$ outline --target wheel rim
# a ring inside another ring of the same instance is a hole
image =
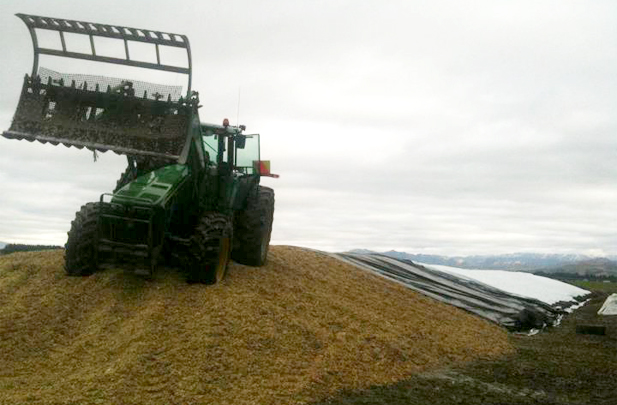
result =
[[[220,282],[224,278],[228,261],[229,261],[230,249],[230,238],[223,238],[221,242],[220,248],[219,259],[216,267],[215,274],[216,282]]]

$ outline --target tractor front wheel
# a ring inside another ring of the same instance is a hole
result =
[[[209,284],[214,284],[220,282],[225,276],[228,265],[230,259],[232,238],[232,226],[229,217],[215,212],[210,212],[203,215],[193,235],[190,240],[190,245],[188,255],[188,281],[193,282]]]
[[[89,203],[81,207],[80,211],[76,213],[76,218],[71,224],[71,228],[68,234],[68,239],[65,248],[65,271],[70,276],[86,276],[91,274],[97,270],[96,263],[96,250],[97,220],[99,209],[99,203]]]

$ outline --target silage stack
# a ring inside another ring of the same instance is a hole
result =
[[[435,301],[328,256],[294,247],[273,247],[266,268],[232,265],[228,278],[218,286],[187,285],[177,272],[160,272],[151,282],[114,269],[85,278],[67,278],[62,271],[62,251],[7,255],[0,258],[0,364],[4,365],[0,378],[0,403],[49,403],[58,402],[99,403],[159,403],[278,404],[307,402],[333,394],[339,389],[353,389],[399,381],[421,371],[484,357],[499,356],[510,351],[506,331],[466,312]]]

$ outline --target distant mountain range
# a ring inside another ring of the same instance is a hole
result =
[[[593,259],[580,261],[575,263],[565,264],[560,266],[541,269],[534,271],[535,274],[545,274],[565,278],[575,275],[580,276],[608,277],[617,278],[617,261],[604,258],[595,258]]]
[[[427,264],[444,265],[462,268],[475,269],[496,269],[516,271],[534,271],[541,270],[548,273],[557,272],[585,272],[585,269],[594,269],[593,273],[604,273],[617,275],[617,257],[612,256],[608,258],[593,258],[585,255],[567,254],[512,253],[514,254],[494,255],[459,256],[452,257],[436,255],[412,254],[392,250],[387,252],[378,252],[397,259],[408,260]],[[354,249],[351,253],[379,253],[364,249]]]

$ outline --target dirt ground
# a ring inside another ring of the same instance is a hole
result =
[[[339,392],[337,396],[314,403],[347,405],[356,404],[504,404],[617,405],[617,316],[597,316],[597,312],[608,293],[596,292],[589,304],[567,316],[559,327],[548,329],[535,336],[510,335],[509,340],[516,350],[513,354],[499,359],[474,361],[464,366],[447,368],[419,374],[409,379],[390,385],[373,386],[369,389]],[[576,325],[606,325],[607,331],[605,336],[576,334]]]

